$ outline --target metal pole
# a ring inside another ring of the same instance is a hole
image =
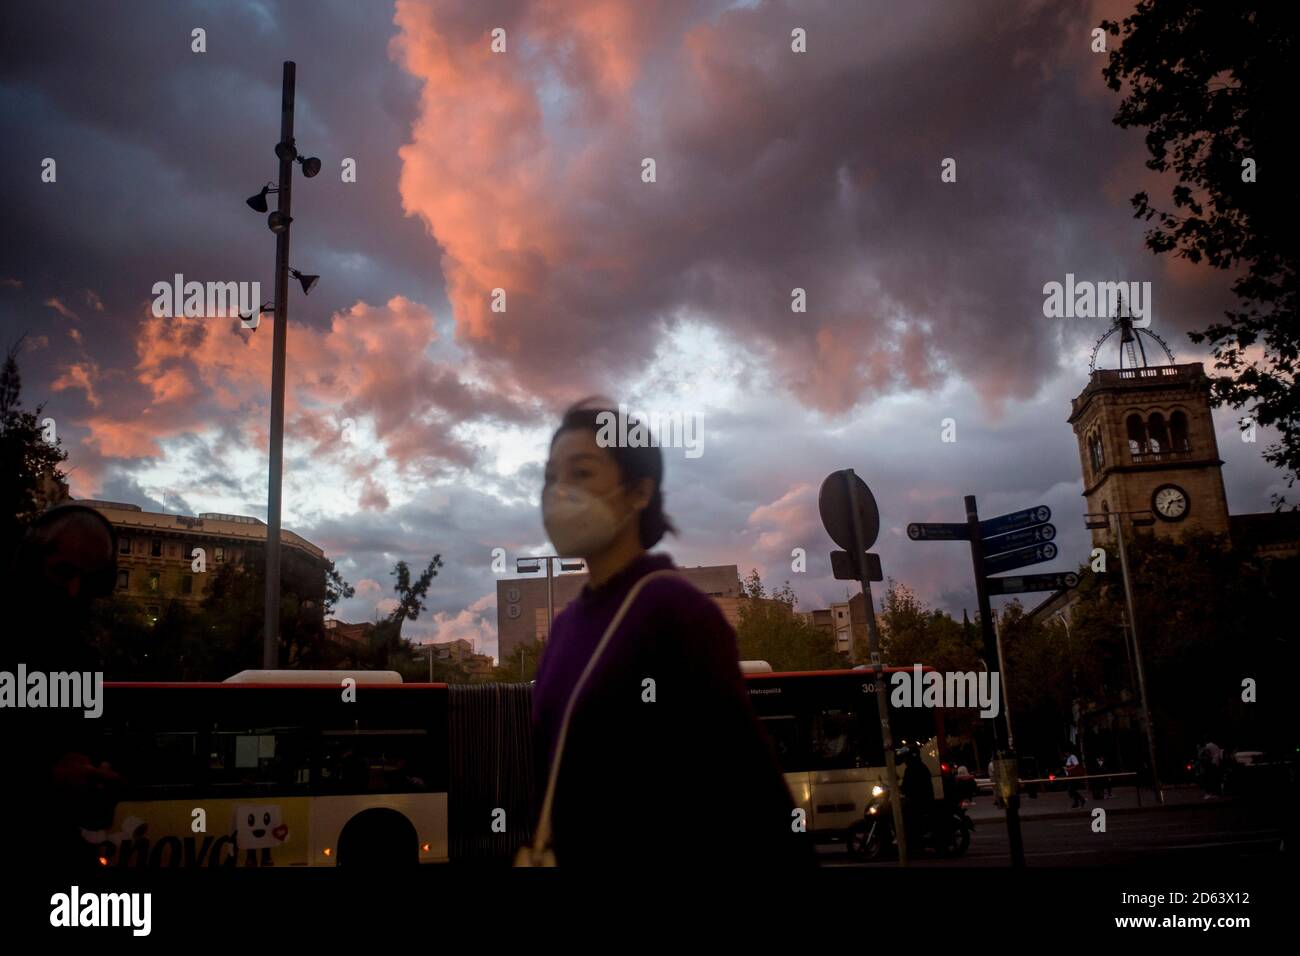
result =
[[[264,622],[263,669],[275,669],[278,664],[278,633],[280,592],[281,498],[283,458],[283,439],[290,229],[287,225],[277,234],[270,435]],[[295,63],[286,60],[283,67],[281,143],[293,144],[295,77]],[[288,219],[291,208],[292,159],[280,158],[277,209]]]
[[[855,474],[852,468],[844,471],[853,523],[855,551],[854,561],[858,571],[864,602],[869,655],[876,692],[886,770],[886,778],[889,789],[895,835],[899,852],[899,865],[907,867],[909,859],[897,771],[884,675],[879,648],[879,639],[871,589],[864,566],[865,536],[858,505]],[[852,640],[852,618],[850,612],[850,635]]]
[[[964,496],[967,523],[986,658],[993,661],[1000,678],[1005,678],[1005,667],[1002,659],[998,640],[994,632],[984,566],[983,542],[975,496]],[[1020,800],[1018,787],[1006,797],[1006,819],[1012,866],[1024,868],[1025,862],[1019,813]],[[1009,731],[1005,707],[993,719],[995,749],[998,759],[1015,763],[1016,755],[1008,743]]]
[[[553,567],[552,558],[548,556],[546,559],[547,575],[547,619],[546,640],[549,640],[554,618],[553,583]]]
[[[433,656],[432,643],[430,643],[427,648],[428,666],[428,679],[429,683],[433,683]]]
[[[1063,611],[1057,613],[1056,617],[1064,626],[1067,637],[1067,653],[1070,663],[1071,675],[1072,718],[1075,736],[1078,743],[1082,760],[1086,771],[1087,770],[1086,749],[1084,742],[1084,736],[1080,729],[1079,722],[1080,709],[1077,696],[1077,676],[1072,653],[1072,640],[1070,627]]]
[[[1007,672],[1004,665],[1000,674],[1000,680],[1007,731],[1007,745],[1010,750],[1015,751],[1013,725],[1011,713]],[[994,628],[994,632],[999,661],[1005,661],[1000,625],[995,612],[991,612],[991,617]]]
[[[1137,673],[1144,728],[1146,732],[1153,784],[1158,801],[1161,805],[1165,803],[1158,771],[1152,723],[1136,623],[1131,581],[1127,560],[1125,542],[1122,526],[1123,514],[1116,512],[1116,520],[1118,543],[1130,629],[1132,636],[1135,662]]]

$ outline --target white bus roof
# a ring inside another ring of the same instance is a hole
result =
[[[760,660],[752,660],[748,661],[740,661],[740,666],[742,674],[747,673],[769,673],[773,671],[772,667],[768,662]]]
[[[240,672],[226,679],[223,683],[242,684],[340,684],[345,678],[352,678],[359,684],[399,684],[403,682],[401,674],[395,671],[353,670],[272,670],[251,669]]]

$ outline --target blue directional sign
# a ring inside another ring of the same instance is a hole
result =
[[[1050,541],[1055,538],[1056,530],[1051,523],[998,536],[993,538],[986,538],[984,542],[984,553],[986,558],[991,555],[999,554],[1019,548]]]
[[[986,558],[984,562],[984,570],[986,575],[993,574],[1037,563],[1053,560],[1057,555],[1058,548],[1053,544],[1049,542],[1042,544],[1028,547],[998,555],[991,558]]]
[[[1014,576],[986,579],[989,595],[1004,595],[1040,591],[1053,591],[1069,589],[1077,586],[1079,579],[1078,574],[1073,572]]]
[[[1051,517],[1051,509],[1045,505],[1035,507],[985,520],[980,522],[980,529],[982,537],[987,538],[1047,523]]]
[[[907,532],[910,539],[915,541],[930,540],[950,541],[955,540],[969,540],[969,526],[965,523],[912,523],[907,526]]]

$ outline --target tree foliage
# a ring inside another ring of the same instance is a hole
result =
[[[974,637],[944,612],[926,607],[916,596],[913,590],[891,579],[883,597],[880,621],[882,660],[889,666],[907,666],[920,663],[946,671],[979,671],[982,667],[980,656],[983,650]]]
[[[795,598],[788,582],[769,599],[764,599],[765,589],[757,570],[753,570],[741,587],[748,599],[740,608],[737,640],[741,660],[765,660],[777,671],[793,671],[827,669],[842,666],[843,662],[835,651],[833,637],[794,613]]]
[[[47,483],[65,478],[58,466],[68,457],[59,440],[54,443],[46,442],[41,420],[44,406],[38,406],[32,411],[24,410],[21,397],[21,375],[17,360],[22,345],[21,340],[9,349],[0,372],[0,566],[8,564],[25,529],[38,515],[43,505],[43,491]]]
[[[1215,399],[1238,409],[1246,405],[1258,425],[1277,427],[1281,441],[1265,448],[1264,458],[1284,471],[1289,488],[1300,470],[1300,396],[1295,389],[1300,330],[1296,322],[1296,179],[1291,174],[1290,135],[1297,20],[1287,4],[1242,4],[1195,0],[1140,0],[1134,13],[1120,22],[1102,21],[1102,27],[1123,40],[1112,52],[1103,74],[1110,88],[1125,94],[1113,121],[1121,127],[1145,127],[1150,169],[1178,177],[1171,194],[1172,209],[1159,209],[1145,190],[1131,198],[1137,217],[1153,224],[1145,236],[1148,248],[1234,272],[1239,308],[1225,313],[1226,319],[1190,335],[1194,343],[1208,342],[1216,361]],[[1253,176],[1244,168],[1253,162]]]

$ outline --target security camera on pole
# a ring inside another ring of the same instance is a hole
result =
[[[867,553],[879,534],[879,512],[873,496],[865,482],[849,468],[827,475],[819,491],[819,511],[825,529],[835,543],[847,550],[831,553],[832,568],[836,579],[859,580],[864,599],[869,655],[877,698],[886,766],[886,783],[889,788],[895,836],[897,841],[900,866],[908,865],[908,855],[887,697],[870,582],[884,580],[878,555]]]

